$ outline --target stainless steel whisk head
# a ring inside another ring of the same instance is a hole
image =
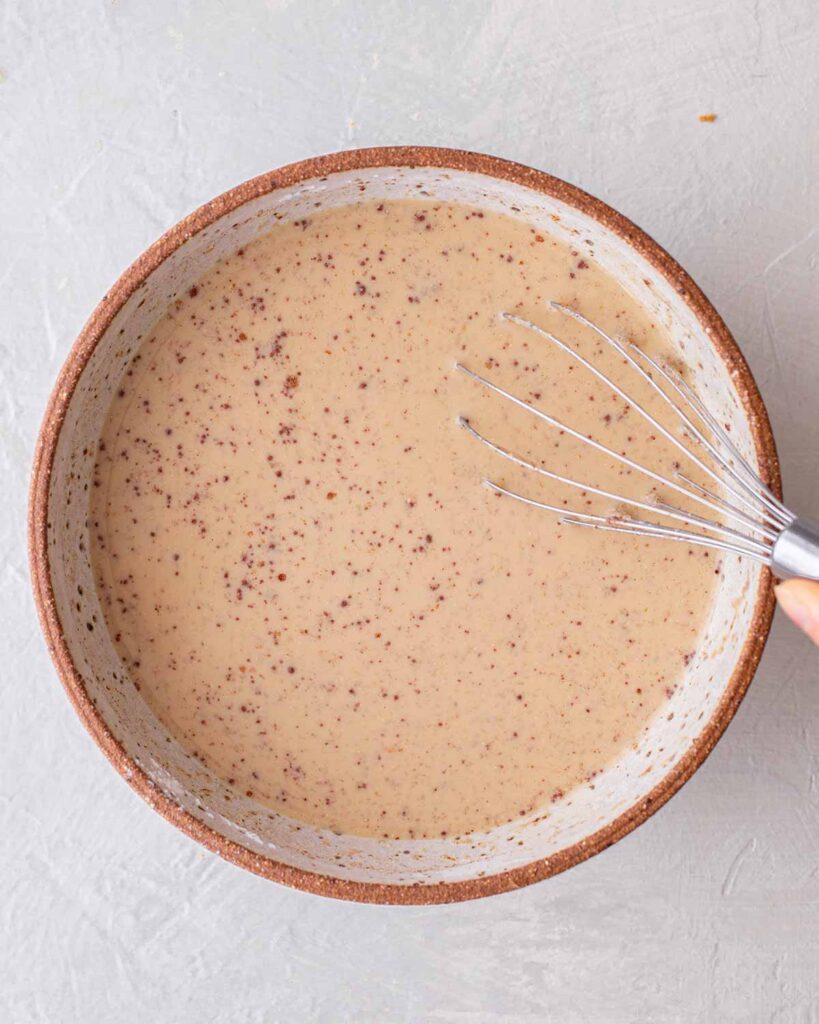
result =
[[[642,501],[577,481],[519,456],[481,434],[465,416],[458,419],[460,425],[492,451],[519,466],[547,478],[616,503],[660,515],[683,525],[673,526],[621,514],[601,515],[571,510],[536,500],[487,480],[483,482],[491,490],[531,506],[558,514],[562,524],[675,541],[736,553],[768,565],[779,578],[802,577],[819,581],[819,525],[797,517],[780,501],[741,454],[731,437],[675,369],[654,359],[631,342],[614,338],[574,309],[553,301],[550,307],[584,325],[618,353],[632,369],[659,396],[681,422],[687,445],[588,359],[546,329],[512,313],[500,313],[501,318],[525,328],[555,346],[595,376],[665,438],[723,492],[723,496],[677,471],[672,479],[641,464],[565,424],[458,362],[455,367],[474,381],[556,429],[686,498],[732,525],[660,501]]]

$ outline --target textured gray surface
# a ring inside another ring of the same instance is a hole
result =
[[[665,810],[606,854],[538,887],[471,905],[391,910],[338,904],[278,888],[218,861],[150,812],[107,765],[78,724],[59,686],[39,634],[27,579],[24,521],[28,470],[36,429],[53,379],[87,313],[124,266],[180,215],[243,178],[303,156],[359,145],[422,142],[486,150],[550,170],[606,198],[669,248],[715,301],[751,362],[772,414],[791,503],[819,513],[819,106],[819,18],[813,1],[478,2],[128,2],[121,0],[0,0],[0,470],[4,484],[0,531],[0,1020],[11,1022],[440,1022],[444,1024],[819,1021],[819,654],[780,619],[745,705],[710,760]]]

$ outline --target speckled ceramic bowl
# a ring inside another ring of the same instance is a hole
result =
[[[704,643],[681,684],[639,745],[541,819],[523,820],[465,840],[384,841],[341,835],[303,825],[235,794],[172,740],[137,693],[107,634],[89,563],[87,504],[96,444],[112,393],[143,337],[173,298],[190,287],[217,260],[265,232],[278,220],[298,219],[314,209],[376,198],[426,196],[503,211],[570,240],[578,235],[591,240],[597,259],[666,325],[698,388],[771,487],[779,489],[778,465],[767,417],[749,369],[719,316],[685,272],[651,239],[604,203],[547,174],[498,159],[460,151],[426,148],[392,148],[355,151],[309,160],[254,178],[201,207],[162,237],[126,271],[96,308],[69,355],[47,407],[34,465],[30,512],[30,546],[34,590],[48,645],[68,694],[86,727],[118,771],[149,804],[186,833],[225,858],[270,879],[329,896],[383,903],[428,903],[462,900],[514,889],[562,871],[605,848],[645,820],[675,792],[701,764],[732,717],[750,681],[765,642],[773,611],[772,581],[767,570],[729,557]]]

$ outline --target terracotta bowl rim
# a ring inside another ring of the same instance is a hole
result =
[[[426,146],[402,146],[358,149],[303,160],[254,177],[199,207],[160,237],[118,279],[96,307],[74,343],[51,394],[37,440],[30,491],[28,534],[30,568],[36,605],[50,654],[73,706],[92,738],[131,787],[166,819],[220,857],[264,877],[309,892],[353,901],[383,904],[431,904],[462,901],[513,890],[557,874],[607,848],[649,818],[689,779],[706,758],[734,715],[750,683],[767,640],[774,611],[773,577],[767,569],[760,578],[752,619],[737,665],[710,720],[675,767],[643,798],[602,829],[558,853],[500,873],[462,881],[401,885],[342,880],[284,864],[257,854],[219,834],[184,810],[158,788],[126,753],[93,704],[72,659],[58,617],[51,580],[47,544],[48,492],[58,439],[77,382],[99,340],[125,302],[172,252],[194,235],[257,197],[310,180],[341,172],[383,167],[428,167],[477,173],[525,186],[571,205],[611,230],[635,250],[681,295],[731,373],[746,409],[762,474],[774,491],[781,496],[779,464],[767,413],[748,365],[722,319],[694,281],[665,250],[636,225],[602,201],[553,175],[507,160],[475,152]]]

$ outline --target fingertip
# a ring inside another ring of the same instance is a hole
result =
[[[819,582],[800,579],[793,579],[782,582],[775,587],[775,592],[778,603],[788,617],[816,643],[819,644]]]

